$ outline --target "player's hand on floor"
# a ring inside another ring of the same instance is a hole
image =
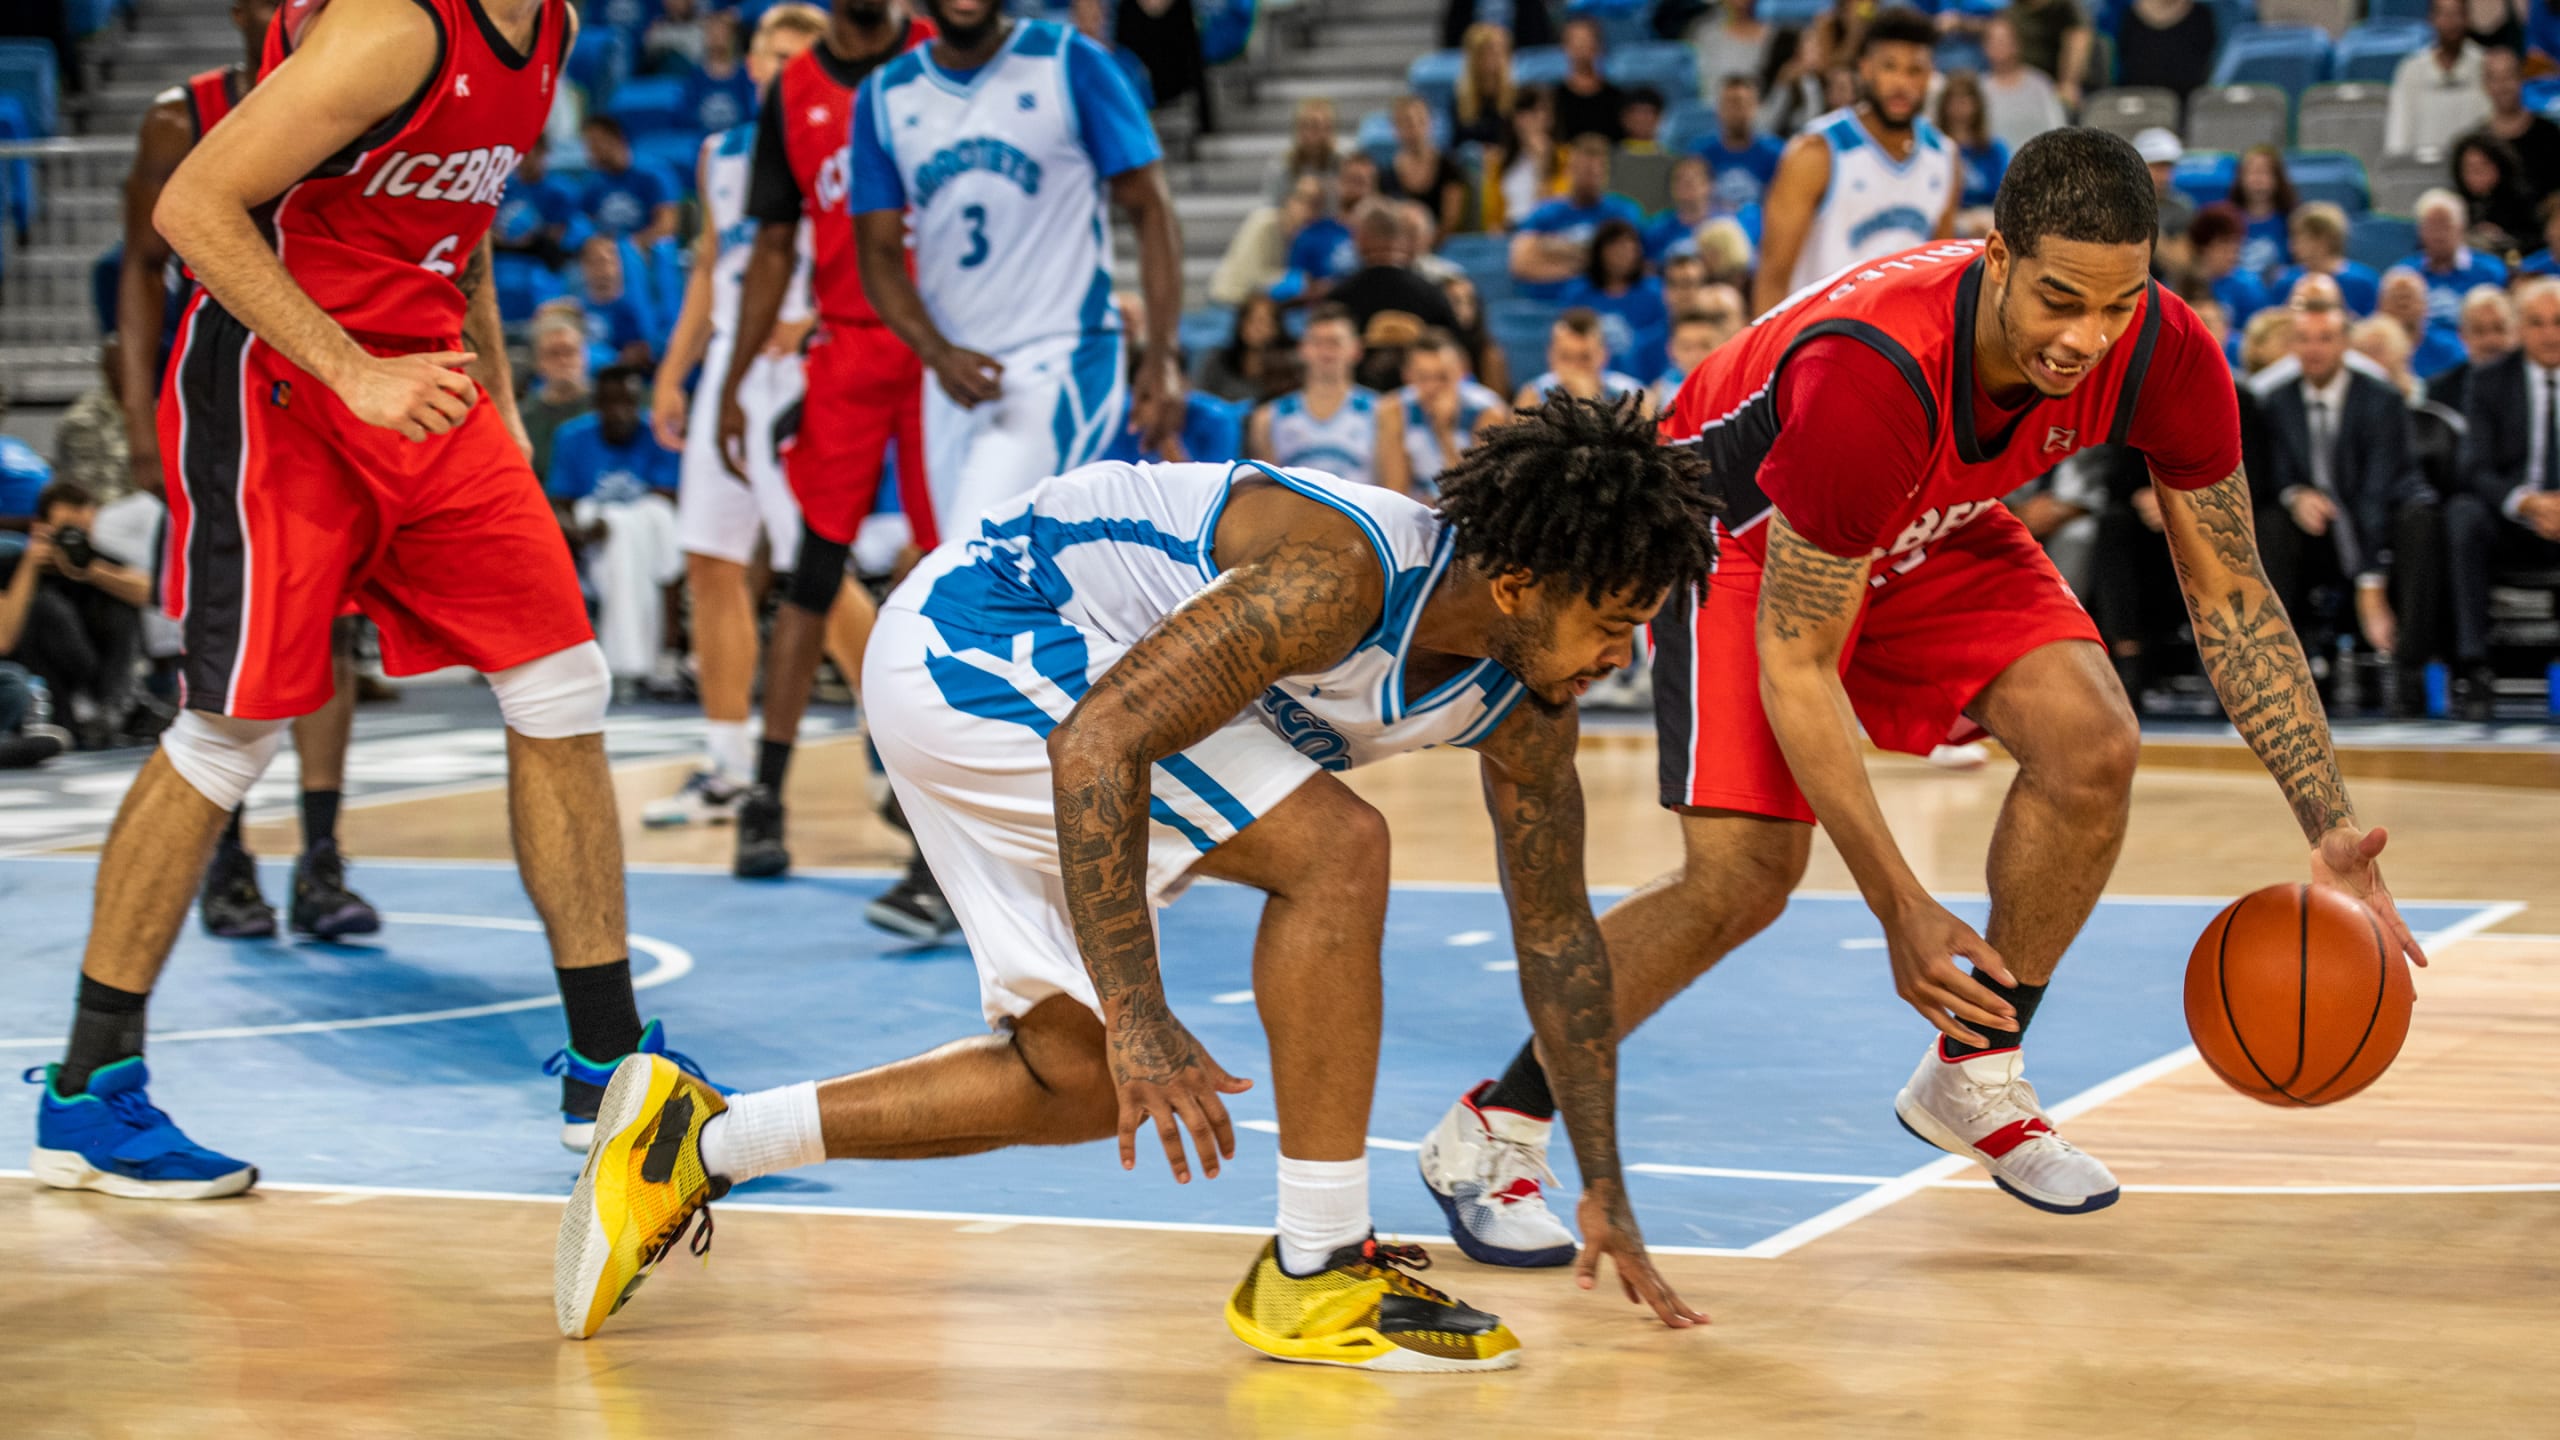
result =
[[[1001,397],[1003,365],[992,357],[970,350],[947,346],[929,363],[946,395],[964,410]]]
[[[1138,1130],[1152,1120],[1177,1183],[1188,1183],[1191,1173],[1179,1126],[1188,1128],[1205,1176],[1217,1177],[1221,1160],[1235,1155],[1234,1128],[1220,1096],[1247,1091],[1253,1082],[1229,1075],[1155,996],[1152,1003],[1121,1005],[1108,1022],[1108,1055],[1119,1101],[1118,1140],[1123,1170],[1135,1169]]]
[[[2017,1022],[2013,1008],[1969,975],[1961,962],[1968,960],[2004,985],[2016,984],[1998,953],[1964,921],[1923,895],[1885,925],[1896,993],[1945,1034],[1975,1047],[1988,1043],[1965,1022],[2012,1030]]]
[[[2345,823],[2326,832],[2311,853],[2312,883],[2336,886],[2361,899],[2374,914],[2390,946],[2420,967],[2430,962],[2396,907],[2396,903],[2379,873],[2378,858],[2388,841],[2387,831],[2381,827],[2366,830]]]
[[[1648,1305],[1667,1327],[1680,1328],[1709,1323],[1709,1316],[1686,1305],[1653,1266],[1621,1187],[1587,1187],[1577,1208],[1584,1243],[1575,1261],[1576,1285],[1585,1290],[1595,1289],[1602,1257],[1614,1259],[1622,1289],[1630,1302]]]
[[[450,432],[460,425],[477,399],[477,384],[462,368],[476,361],[477,355],[456,350],[394,356],[364,355],[333,388],[355,417],[368,424],[397,431],[412,441]]]

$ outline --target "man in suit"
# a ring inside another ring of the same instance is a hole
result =
[[[2414,713],[2424,685],[2416,671],[2437,647],[2444,616],[2444,522],[2436,496],[2416,471],[2410,418],[2404,400],[2392,387],[2346,365],[2348,318],[2342,306],[2321,297],[2294,306],[2295,351],[2301,374],[2265,395],[2271,464],[2259,501],[2257,537],[2272,586],[2300,627],[2315,657],[2324,649],[2314,637],[2341,632],[2347,594],[2352,593],[2352,631],[2403,671],[2396,692],[2402,713]],[[2315,603],[2331,592],[2341,597],[2336,605]],[[2334,674],[2330,685],[2333,703],[2341,696]]]
[[[2539,276],[2517,292],[2521,349],[2477,372],[2468,387],[2462,470],[2468,486],[2447,499],[2445,523],[2449,543],[2457,659],[2465,681],[2461,707],[2464,719],[2489,720],[2494,677],[2488,662],[2490,584],[2501,570],[2560,570],[2560,279]]]
[[[2465,362],[2441,373],[2425,383],[2425,398],[2458,413],[2465,408],[2470,377],[2514,351],[2516,318],[2515,306],[2503,287],[2480,284],[2464,295],[2459,313],[2459,337],[2466,355]]]

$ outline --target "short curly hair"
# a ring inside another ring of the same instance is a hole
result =
[[[1456,557],[1487,573],[1524,571],[1542,582],[1555,581],[1597,603],[1614,593],[1655,594],[1702,579],[1714,559],[1713,522],[1722,505],[1709,488],[1707,463],[1692,447],[1663,446],[1639,396],[1616,401],[1587,400],[1560,392],[1509,424],[1492,427],[1440,480],[1440,509],[1455,531]]]

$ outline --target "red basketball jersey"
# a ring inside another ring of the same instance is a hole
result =
[[[779,105],[786,157],[811,227],[814,303],[820,317],[838,324],[876,324],[880,322],[862,287],[852,215],[849,211],[849,141],[855,90],[838,82],[821,63],[820,46],[813,46],[784,66],[770,103]],[[919,15],[909,18],[905,50],[930,42],[938,33],[930,21]]]
[[[1992,435],[1979,432],[1973,369],[1974,319],[1985,267],[1980,242],[1938,242],[1843,272],[1827,290],[1803,290],[1703,361],[1684,383],[1660,428],[1666,443],[1695,444],[1704,452],[1726,505],[1721,528],[1755,557],[1764,551],[1761,524],[1773,508],[1758,473],[1780,438],[1779,381],[1788,359],[1816,337],[1841,336],[1876,350],[1900,374],[1926,419],[1928,439],[1917,479],[1877,473],[1800,478],[1798,484],[1895,486],[1899,495],[1859,509],[1894,517],[1876,534],[1878,555],[1913,553],[1998,505],[2001,498],[2086,446],[2127,443],[2167,317],[2183,316],[2183,303],[2154,284],[2147,288],[2129,327],[2067,398],[2035,397]],[[2236,465],[2236,404],[2218,354],[2210,358],[2221,394],[2197,393],[2190,422],[2202,436],[2225,432]],[[2202,327],[2189,317],[2170,328],[2180,383],[2156,388],[2195,391],[2186,354]],[[1842,425],[1860,425],[1881,398],[1842,396]],[[2162,429],[2161,406],[2189,402],[2185,393],[2155,396],[2149,433]]]
[[[442,339],[459,336],[466,300],[454,282],[492,223],[509,177],[542,130],[567,53],[571,22],[566,0],[545,0],[525,51],[517,53],[475,0],[420,0],[439,31],[439,62],[425,87],[368,133],[283,194],[275,205],[273,225],[279,257],[302,290],[351,333],[403,339]],[[269,33],[261,77],[274,71],[327,0],[297,0]]]
[[[185,83],[184,90],[196,136],[200,139],[233,109],[252,81],[244,66],[235,64],[204,71],[190,77]]]

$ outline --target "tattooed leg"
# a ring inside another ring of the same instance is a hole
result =
[[[917,1056],[824,1082],[818,1091],[823,1136],[830,1159],[918,1159],[979,1153],[1019,1145],[1066,1145],[1104,1138],[1115,1132],[1117,1105],[1099,1020],[1078,999],[1055,994],[1018,1019],[1010,1033],[969,1037]]]

